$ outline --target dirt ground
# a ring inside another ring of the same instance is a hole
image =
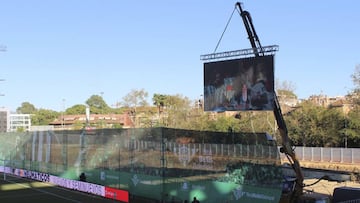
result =
[[[306,187],[303,189],[308,190],[317,193],[325,194],[331,196],[332,196],[334,189],[338,187],[342,187],[346,186],[347,187],[351,187],[360,188],[360,183],[355,181],[338,182],[334,181],[321,180],[321,181],[316,184],[312,186]],[[313,183],[317,181],[317,179],[307,179],[303,181],[305,185]]]
[[[314,185],[306,187],[303,189],[308,190],[314,192],[328,195],[332,196],[334,189],[338,187],[351,187],[360,188],[360,164],[346,164],[340,163],[308,162],[300,162],[301,167],[320,169],[339,171],[343,171],[351,173],[351,179],[348,181],[342,182],[323,180]],[[306,176],[303,184],[307,185],[311,184],[317,181],[317,179],[306,179]]]
[[[334,162],[307,162],[301,161],[303,162],[300,162],[301,167],[312,168],[330,170],[339,171],[343,171],[352,173],[356,174],[360,174],[360,164],[350,164]]]

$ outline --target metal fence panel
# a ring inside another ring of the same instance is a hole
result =
[[[300,161],[326,162],[338,163],[355,164],[360,164],[360,156],[357,155],[360,154],[360,148],[334,148],[312,147],[304,147],[298,146],[295,148],[295,152],[297,156]],[[281,159],[285,160],[286,158],[284,154],[280,154],[281,158]]]

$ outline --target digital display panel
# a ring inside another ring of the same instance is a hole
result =
[[[265,110],[273,110],[274,98],[274,58],[271,54],[270,56],[255,57],[249,58],[229,60],[204,63],[204,111],[215,111],[217,112],[230,111]]]

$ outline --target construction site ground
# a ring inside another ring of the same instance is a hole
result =
[[[305,188],[306,191],[324,194],[332,196],[334,189],[338,187],[351,187],[360,188],[360,164],[351,164],[328,162],[314,162],[302,161],[300,163],[302,168],[309,168],[318,169],[329,170],[333,171],[346,172],[350,173],[350,180],[344,181],[335,181],[321,180],[314,185],[306,187]],[[309,178],[305,177],[304,182],[305,186],[316,182],[319,179]]]

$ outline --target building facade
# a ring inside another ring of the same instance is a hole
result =
[[[31,115],[29,114],[10,114],[9,117],[9,124],[10,122],[9,128],[9,132],[26,131],[30,131],[31,125]]]
[[[9,116],[10,113],[8,109],[4,108],[0,108],[0,133],[3,132],[8,132],[9,127],[10,123]]]
[[[90,114],[88,119],[85,114],[73,115],[63,115],[59,116],[59,118],[49,124],[54,126],[54,130],[68,130],[81,129],[85,127],[93,129],[110,128],[117,128],[119,127],[124,128],[128,128],[133,127],[133,123],[130,117],[127,113],[122,114]]]
[[[9,110],[5,108],[1,108],[0,111],[0,132],[9,132],[26,131],[30,131],[31,125],[31,115],[29,114],[11,114]]]

